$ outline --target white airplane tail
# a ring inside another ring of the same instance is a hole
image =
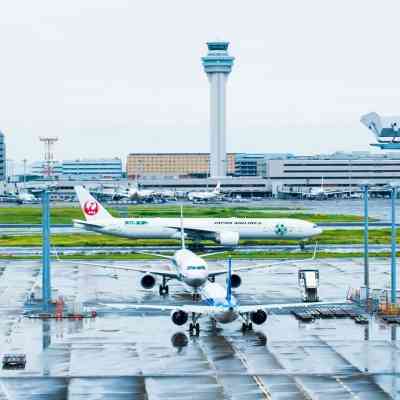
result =
[[[92,221],[108,219],[112,219],[113,217],[89,192],[89,191],[82,186],[76,186],[75,189],[82,211],[87,221]]]
[[[181,207],[180,212],[181,210],[180,219],[180,223],[181,239],[181,243],[182,249],[185,249],[185,236],[184,227],[183,210],[183,205],[181,205]]]
[[[214,190],[214,193],[219,194],[220,194],[220,190],[221,186],[220,182],[218,182]]]

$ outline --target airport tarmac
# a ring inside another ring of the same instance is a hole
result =
[[[255,327],[254,332],[242,334],[239,322],[216,327],[207,319],[201,319],[202,330],[199,337],[191,337],[184,328],[173,325],[168,314],[132,309],[132,304],[165,302],[171,304],[183,304],[191,301],[178,282],[170,282],[170,295],[161,299],[156,288],[148,292],[140,287],[140,274],[120,270],[117,277],[110,271],[96,267],[72,266],[52,263],[53,285],[69,304],[76,299],[99,312],[97,319],[50,321],[33,320],[22,316],[25,301],[35,283],[41,280],[39,261],[2,261],[0,265],[0,353],[17,352],[27,354],[26,370],[0,370],[0,399],[248,399],[399,399],[400,341],[394,340],[400,332],[371,315],[368,326],[357,325],[352,319],[320,319],[310,323],[304,323],[287,314],[272,313],[264,325]],[[297,266],[284,265],[242,274],[243,284],[235,293],[241,304],[294,302],[300,299],[297,281]],[[349,286],[358,287],[362,279],[362,259],[314,260],[311,265],[320,269],[320,295],[323,300],[343,301]],[[389,259],[371,259],[371,282],[374,287],[388,284]],[[150,264],[161,268],[165,263],[156,261]],[[234,267],[248,262],[234,261]]]

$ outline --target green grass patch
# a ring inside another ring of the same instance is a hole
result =
[[[359,222],[363,220],[361,216],[338,214],[331,215],[325,214],[314,214],[301,212],[297,210],[280,210],[265,208],[235,207],[217,207],[187,206],[184,211],[185,217],[200,218],[227,218],[231,217],[244,218],[290,218],[307,220],[314,223],[335,222]],[[0,207],[0,223],[8,223],[17,224],[21,223],[30,224],[41,224],[41,207]],[[178,218],[180,214],[180,208],[177,206],[128,206],[128,217],[143,217],[147,218],[154,217],[174,217]],[[51,210],[51,222],[54,224],[71,224],[73,219],[84,219],[81,210],[77,207],[53,207]],[[120,216],[120,211],[115,208],[108,209],[112,215],[117,217]],[[371,217],[371,221],[375,220]]]
[[[179,245],[180,241],[169,239],[164,240],[156,239],[129,239],[97,234],[53,234],[51,240],[52,245],[58,247],[80,247],[91,246],[89,247],[116,246],[132,247],[139,246],[164,246]],[[320,235],[309,241],[310,244],[316,241],[320,244],[363,244],[363,229],[354,230],[338,229],[336,230],[326,230]],[[42,245],[42,239],[40,234],[35,235],[17,236],[0,236],[0,246],[19,246],[23,247],[38,246]],[[390,229],[371,229],[369,232],[369,244],[390,244],[391,234]],[[295,244],[297,241],[281,240],[241,240],[240,245],[284,245]],[[203,241],[203,245],[216,245],[211,241]],[[400,235],[397,240],[400,245]]]
[[[227,260],[230,256],[234,259],[255,260],[284,260],[291,259],[296,260],[309,259],[311,264],[314,260],[311,259],[312,254],[308,252],[275,252],[277,253],[268,252],[235,253],[234,252],[207,257],[208,260]],[[79,254],[73,255],[61,256],[61,260],[84,260],[91,261],[114,260],[120,261],[129,260],[135,261],[142,260],[154,260],[158,258],[139,254],[104,254],[89,255]],[[332,252],[319,252],[316,259],[338,259],[359,258],[363,257],[363,253],[359,252],[350,252],[346,253]],[[40,260],[40,256],[10,256],[0,255],[0,260]],[[390,252],[370,252],[370,258],[386,258],[390,257]],[[400,252],[398,252],[396,256],[400,257]],[[53,261],[57,261],[54,257]]]

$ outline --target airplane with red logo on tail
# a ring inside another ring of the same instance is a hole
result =
[[[269,226],[256,219],[238,219],[234,218],[222,219],[200,218],[183,218],[181,207],[181,218],[114,218],[82,185],[75,188],[83,212],[87,221],[74,220],[75,226],[82,227],[89,231],[125,237],[140,238],[173,238],[180,239],[182,247],[171,256],[144,252],[136,252],[169,260],[173,266],[167,270],[158,269],[147,266],[141,268],[120,266],[113,266],[94,263],[89,264],[110,269],[136,271],[144,274],[141,280],[142,288],[151,289],[155,286],[157,276],[163,278],[159,288],[160,295],[168,294],[168,281],[174,279],[183,282],[195,297],[207,281],[213,281],[217,275],[227,274],[225,270],[219,271],[210,271],[204,258],[216,253],[209,253],[198,255],[186,248],[185,241],[188,237],[192,238],[195,233],[213,235],[217,235],[225,233],[229,234],[229,231],[223,231],[222,220],[232,221],[231,229],[238,229],[237,235],[246,233],[245,225],[236,226],[233,222],[239,221],[254,222],[251,226],[253,230],[259,225],[261,234],[262,227]],[[320,233],[312,224],[305,221],[293,220],[299,225],[303,222],[310,233]],[[234,272],[264,268],[264,264],[236,268]],[[274,234],[281,238],[286,228],[282,220],[274,220],[280,223],[273,222],[282,232]],[[241,285],[241,277],[235,273],[232,277],[232,285],[236,288]],[[86,264],[79,261],[79,265]]]

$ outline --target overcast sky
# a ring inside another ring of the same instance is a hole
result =
[[[85,157],[125,157],[130,152],[150,151],[165,152],[209,151],[208,115],[209,105],[208,83],[199,58],[206,54],[206,40],[224,39],[231,42],[230,53],[237,58],[228,82],[227,123],[228,152],[288,152],[303,154],[338,151],[369,150],[373,137],[359,121],[361,114],[373,111],[383,114],[400,114],[400,68],[399,35],[400,1],[336,0],[223,1],[209,0],[196,1],[72,0],[65,1],[17,0],[0,2],[0,128],[6,135],[8,158],[34,160],[42,158],[42,147],[38,139],[39,135],[55,135],[60,138],[54,153],[58,159]]]

